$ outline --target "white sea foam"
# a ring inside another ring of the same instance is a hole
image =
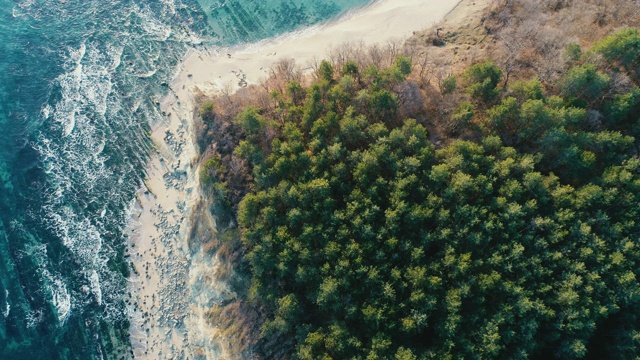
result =
[[[105,183],[115,176],[105,163],[109,158],[104,154],[106,138],[98,126],[108,125],[105,118],[109,107],[109,95],[112,91],[114,72],[120,64],[123,51],[123,46],[104,46],[91,42],[85,42],[77,48],[67,50],[66,72],[56,79],[62,98],[52,106],[47,103],[42,110],[42,116],[60,125],[62,138],[56,138],[54,133],[43,133],[34,147],[41,155],[50,184],[48,197],[43,208],[46,214],[46,220],[51,230],[71,252],[74,258],[85,270],[81,273],[87,282],[97,304],[106,306],[109,314],[116,313],[117,298],[122,296],[118,290],[117,279],[107,265],[108,258],[113,255],[113,249],[105,248],[103,241],[104,225],[101,221],[117,221],[117,219],[105,219],[106,204],[100,204],[101,209],[96,212],[87,212],[84,205],[96,201],[98,196],[110,196],[102,191],[96,192],[97,188],[104,189]],[[52,300],[62,325],[72,310],[86,298],[81,288],[74,291],[61,287],[62,281],[54,279],[51,286]],[[110,190],[116,193],[119,189],[111,183]]]
[[[110,52],[110,57],[112,58],[111,63],[111,72],[115,71],[115,70],[120,66],[123,52],[124,51],[124,47],[120,46],[111,46],[108,48]]]
[[[41,111],[41,114],[44,119],[48,119],[53,109],[49,104],[45,104]]]
[[[102,291],[100,285],[100,281],[98,273],[94,270],[93,270],[88,277],[90,284],[91,290],[95,296],[97,301],[98,305],[102,305]]]
[[[35,311],[29,310],[27,310],[25,314],[25,319],[27,327],[28,328],[33,328],[43,320],[43,313],[42,309],[39,309]]]
[[[67,207],[62,207],[59,212],[50,213],[51,218],[57,231],[57,235],[61,238],[64,245],[71,250],[79,261],[87,268],[94,268],[103,244],[101,234],[88,218],[78,216],[74,211]]]
[[[32,9],[34,4],[36,3],[36,0],[25,0],[20,2],[16,5],[25,13],[23,13],[17,15],[22,16],[24,15]],[[13,13],[15,18],[16,11],[18,11],[15,7]]]
[[[157,43],[170,39],[174,31],[170,23],[177,4],[182,3],[172,0],[162,0],[166,10],[159,17],[156,7],[134,3],[127,4],[125,13],[116,13],[112,19],[105,19],[110,26],[123,24],[121,33],[91,33],[72,47],[61,49],[58,55],[65,59],[61,73],[52,82],[50,99],[41,107],[41,115],[46,125],[33,146],[39,153],[47,177],[45,203],[42,207],[45,222],[49,230],[68,250],[68,254],[80,268],[71,280],[62,278],[55,265],[49,264],[45,246],[40,273],[43,288],[49,295],[61,325],[79,308],[94,301],[101,305],[105,318],[125,316],[122,305],[124,279],[106,264],[115,256],[119,239],[114,238],[125,224],[122,208],[129,200],[125,196],[127,188],[132,188],[131,179],[137,179],[136,166],[144,161],[148,143],[144,131],[144,121],[155,121],[161,117],[156,108],[150,105],[145,90],[135,86],[148,83],[127,75],[137,71],[148,77],[154,77],[168,61],[159,53]],[[42,12],[43,2],[33,5],[35,0],[21,0],[17,10],[27,12]],[[29,314],[30,323],[36,324],[43,317],[41,309],[36,309]],[[55,1],[54,11],[65,9],[55,0],[45,0],[44,3]],[[123,57],[127,55],[127,67],[123,67]],[[64,19],[72,12],[60,14]],[[42,217],[42,213],[32,215]]]
[[[71,297],[67,288],[65,284],[59,279],[54,279],[53,283],[50,286],[50,290],[52,294],[52,304],[55,306],[59,323],[62,325],[66,322],[70,314],[71,306]]]
[[[55,110],[53,116],[54,120],[61,124],[63,128],[63,132],[64,136],[68,136],[73,130],[75,126],[75,119],[80,101],[80,93],[79,89],[82,73],[82,59],[86,52],[86,44],[84,41],[78,49],[69,49],[69,59],[67,63],[74,67],[69,71],[59,76],[56,80],[61,89],[62,96],[62,100],[55,105]]]
[[[6,318],[9,316],[10,311],[11,307],[9,301],[9,291],[7,290],[5,290],[5,308],[3,311],[3,317]]]
[[[42,244],[37,246],[28,247],[28,255],[35,260],[39,267],[39,271],[44,287],[51,297],[51,303],[55,308],[59,324],[63,325],[70,314],[71,310],[71,297],[67,288],[61,276],[52,274],[47,267],[48,263],[47,248],[46,244]],[[30,321],[33,325],[42,320],[42,310],[40,309],[33,312]]]
[[[38,271],[45,293],[49,294],[51,300],[51,304],[55,307],[59,324],[64,324],[68,317],[71,311],[71,297],[67,288],[61,276],[50,272],[48,268],[47,244],[44,244],[27,246],[24,252],[19,255],[19,257],[25,256],[29,256],[39,267]],[[36,325],[43,319],[43,313],[42,309],[36,309],[27,312],[27,323],[30,328]]]
[[[146,36],[153,40],[166,41],[171,35],[173,31],[171,25],[164,23],[157,18],[147,7],[138,10],[136,14],[143,21],[142,26],[143,26],[142,30],[146,32]]]
[[[142,74],[137,74],[136,76],[139,78],[148,78],[156,74],[158,70],[159,69],[154,69],[146,73]]]
[[[174,15],[176,14],[176,5],[174,0],[159,0],[167,7],[168,13]]]
[[[51,105],[47,104],[43,107],[42,112],[46,119],[51,114],[56,122],[61,124],[64,137],[69,136],[75,129],[79,122],[90,122],[95,120],[91,108],[98,114],[104,116],[107,110],[107,100],[112,91],[113,85],[113,73],[120,64],[123,51],[123,46],[103,46],[93,43],[84,42],[76,49],[67,49],[68,59],[66,65],[68,71],[58,76],[55,82],[59,87],[62,97],[60,101],[55,104],[55,108],[52,113]]]
[[[17,18],[23,16],[24,16],[24,12],[23,14],[17,7],[13,7],[15,8],[12,8],[12,16],[13,18]]]

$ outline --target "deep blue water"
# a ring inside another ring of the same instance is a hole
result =
[[[167,81],[187,49],[203,42],[208,45],[227,45],[259,40],[334,17],[369,0],[11,0],[0,0],[0,359],[81,359],[129,357],[128,322],[123,303],[129,266],[124,256],[124,229],[135,190],[139,187],[150,146],[145,132],[162,117],[152,99],[162,95],[162,83]]]

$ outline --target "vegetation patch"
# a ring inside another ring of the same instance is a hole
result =
[[[318,63],[314,81],[302,86],[298,76],[276,78],[267,92],[238,107],[242,94],[208,106],[209,126],[230,129],[232,134],[203,167],[203,180],[243,178],[225,198],[237,216],[245,256],[238,266],[253,277],[247,301],[253,325],[258,322],[263,355],[269,352],[267,344],[280,344],[278,358],[322,359],[597,358],[613,354],[620,358],[632,358],[639,353],[640,309],[639,260],[640,164],[637,139],[640,131],[640,94],[634,50],[638,29],[622,29],[585,51],[575,44],[566,49],[566,68],[552,82],[536,76],[519,80],[492,61],[480,61],[456,75],[441,76],[438,92],[426,93],[432,86],[424,82],[425,70],[411,53],[376,62],[355,57]],[[432,117],[429,96],[450,102]],[[548,11],[560,12],[568,5],[557,1]],[[435,142],[431,132],[446,129],[437,136],[445,142]],[[238,304],[227,313],[240,311],[246,305]]]

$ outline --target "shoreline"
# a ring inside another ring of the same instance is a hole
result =
[[[163,113],[164,121],[153,128],[150,135],[155,151],[147,165],[144,186],[137,192],[129,228],[128,254],[136,271],[129,279],[129,312],[131,321],[130,334],[134,357],[159,359],[176,357],[187,358],[227,359],[232,357],[225,350],[228,341],[217,334],[206,313],[210,307],[236,297],[228,285],[217,280],[214,275],[221,265],[216,257],[204,253],[201,244],[190,245],[189,233],[191,229],[190,220],[201,197],[196,167],[199,155],[193,137],[193,117],[197,107],[196,96],[199,92],[210,95],[236,91],[247,84],[257,84],[267,77],[268,69],[282,58],[294,58],[299,66],[326,57],[329,49],[347,42],[361,42],[367,45],[395,40],[405,41],[415,32],[425,29],[441,21],[465,0],[434,1],[425,5],[424,0],[378,0],[323,24],[255,43],[215,49],[202,46],[188,51],[183,60],[177,67],[168,92],[159,103],[159,110]]]
[[[356,45],[384,44],[393,41],[405,41],[416,32],[426,29],[445,19],[466,0],[455,0],[435,1],[425,4],[423,0],[379,0],[347,13],[337,19],[321,24],[254,43],[220,48],[210,48],[205,46],[189,51],[180,67],[183,74],[200,80],[198,87],[203,93],[214,94],[233,92],[247,85],[258,84],[268,77],[270,68],[280,59],[294,59],[298,66],[309,67],[309,63],[316,59],[327,57],[330,49],[349,43]]]

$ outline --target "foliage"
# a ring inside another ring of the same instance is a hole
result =
[[[242,128],[247,136],[251,138],[260,136],[264,130],[266,126],[267,120],[259,113],[259,109],[252,107],[246,107],[234,120],[235,124],[236,124]]]
[[[201,167],[200,172],[200,182],[205,186],[214,182],[218,180],[218,172],[224,172],[224,166],[221,162],[219,157],[215,156],[206,161]]]
[[[500,92],[498,85],[502,77],[502,71],[491,61],[488,61],[471,66],[463,75],[463,77],[466,83],[466,90],[472,97],[487,102],[493,100]]]
[[[567,46],[566,54],[570,61],[575,61],[579,60],[582,56],[582,49],[580,45],[576,43],[572,43]]]
[[[330,81],[333,79],[334,71],[332,66],[328,61],[324,60],[323,60],[320,65],[317,71],[318,78],[322,80]]]
[[[604,90],[609,83],[610,77],[598,71],[594,65],[590,64],[586,64],[571,68],[560,83],[561,94],[571,102],[583,107],[595,101],[602,96]]]
[[[452,116],[452,120],[456,123],[467,125],[473,117],[474,113],[474,108],[472,103],[468,102],[462,102],[456,109]]]
[[[401,56],[396,59],[394,66],[403,76],[405,76],[409,75],[412,71],[412,67],[411,60],[405,56]]]
[[[538,78],[533,79],[528,81],[517,81],[512,84],[510,88],[512,95],[517,98],[521,102],[528,100],[544,100],[545,96],[543,87]]]
[[[606,38],[594,46],[592,51],[600,54],[612,63],[618,64],[623,67],[629,72],[637,77],[639,75],[640,59],[640,31],[636,28],[625,28]]]
[[[457,87],[457,78],[453,75],[449,75],[444,79],[442,80],[441,93],[444,95],[449,94],[455,91]]]
[[[636,31],[622,30],[593,48],[609,62],[595,61],[573,49],[572,64],[555,87],[537,80],[514,81],[508,89],[500,89],[502,71],[490,61],[471,66],[460,78],[467,95],[449,96],[451,112],[434,119],[402,119],[400,88],[412,69],[410,60],[400,57],[387,69],[346,62],[339,74],[324,60],[317,72],[318,80],[305,89],[297,82],[274,94],[272,108],[247,107],[233,120],[243,134],[234,151],[250,168],[251,189],[238,206],[237,216],[252,278],[252,299],[264,305],[267,316],[262,335],[268,339],[295,339],[295,357],[302,359],[450,359],[601,358],[618,353],[622,359],[640,355],[640,251],[636,242],[640,233],[640,162],[637,155],[640,126],[640,87],[621,44],[632,47]],[[464,129],[465,140],[452,140],[436,149],[426,129],[432,122],[450,122]],[[226,167],[215,160],[204,167],[210,180]],[[456,78],[451,76],[451,92],[455,91]]]
[[[200,114],[201,118],[207,121],[211,121],[213,119],[214,115],[214,104],[210,101],[206,101],[200,105]]]
[[[290,121],[280,124],[270,145],[260,147],[243,140],[236,152],[252,165],[253,189],[240,203],[238,217],[253,278],[252,294],[265,305],[270,316],[264,327],[264,337],[296,338],[298,359],[366,359],[523,358],[542,356],[566,359],[583,358],[594,344],[594,335],[605,323],[612,338],[601,346],[628,344],[628,328],[638,329],[638,322],[623,315],[640,312],[640,253],[633,241],[639,233],[640,163],[632,154],[633,137],[608,129],[592,131],[586,111],[557,96],[547,96],[539,81],[515,82],[505,98],[485,111],[475,110],[473,103],[460,102],[451,119],[466,125],[475,117],[481,118],[485,134],[477,142],[457,141],[439,150],[431,144],[426,129],[414,119],[396,120],[397,96],[393,86],[406,75],[402,59],[389,69],[367,68],[361,85],[354,80],[355,68],[328,83],[325,76],[308,88],[300,113],[292,102],[280,101],[273,113],[287,113]],[[470,69],[464,76],[469,93],[481,101],[494,101],[501,71],[488,62]],[[569,97],[574,89],[584,97],[603,77],[587,65],[568,73],[567,79],[589,79],[564,88]],[[248,138],[275,124],[250,107],[236,119]],[[634,96],[612,102],[623,118],[636,103]]]
[[[344,66],[342,75],[349,75],[353,77],[354,77],[358,76],[359,72],[359,70],[358,66],[355,62],[351,61],[348,61]]]

